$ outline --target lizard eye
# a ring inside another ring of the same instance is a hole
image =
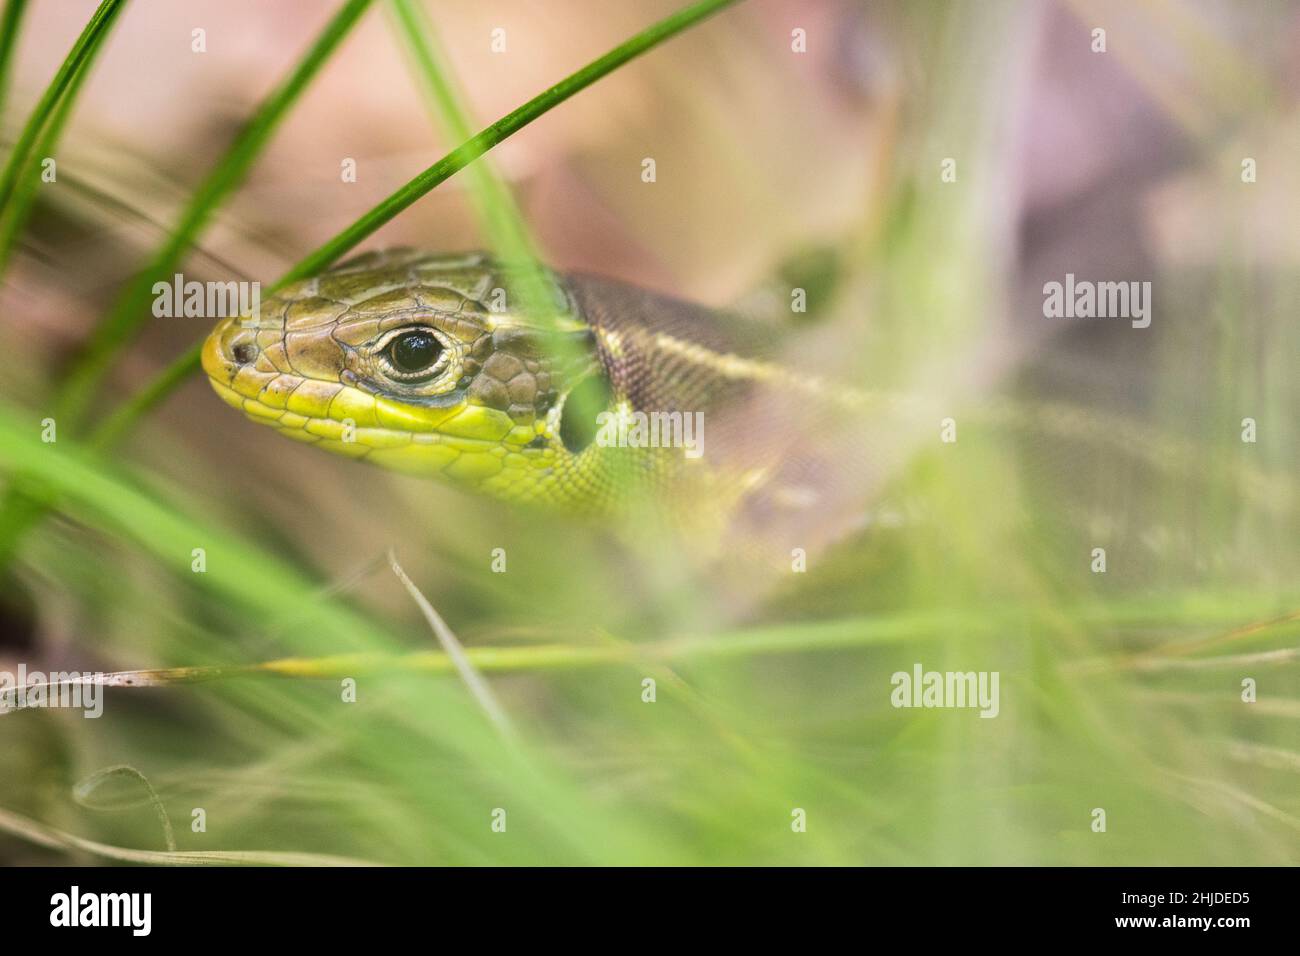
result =
[[[407,331],[392,338],[380,353],[394,378],[405,383],[418,383],[432,378],[440,369],[445,349],[432,331],[421,328]]]

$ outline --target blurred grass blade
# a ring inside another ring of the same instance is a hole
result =
[[[411,0],[391,0],[389,8],[400,36],[411,55],[423,93],[430,99],[435,122],[442,134],[451,142],[465,142],[473,136],[471,124],[462,106],[465,97],[456,87],[445,56],[438,42],[435,30],[422,5]],[[534,307],[546,300],[540,290],[542,281],[536,248],[519,207],[497,173],[489,156],[466,168],[474,210],[487,235],[490,247],[498,256],[523,270],[527,297]]]
[[[90,63],[101,47],[126,0],[104,0],[90,20],[43,95],[18,138],[0,177],[0,275],[7,264],[9,249],[21,226],[37,185],[34,174],[24,182],[18,178],[31,157],[50,154],[69,115],[77,93],[89,70]],[[0,514],[0,569],[5,568],[21,533],[44,512],[44,493],[34,499],[11,487],[4,492]],[[23,5],[19,0],[11,0],[5,10],[0,52],[0,86],[5,81]]]
[[[372,0],[348,0],[324,29],[295,68],[258,108],[220,161],[192,197],[167,241],[161,246],[145,268],[128,285],[106,318],[96,327],[86,351],[71,372],[60,397],[58,413],[61,422],[78,422],[93,398],[99,380],[116,355],[149,316],[148,306],[154,282],[168,278],[178,267],[184,255],[219,206],[241,182],[290,107],[369,6]]]
[[[109,845],[79,837],[7,810],[0,809],[0,830],[36,845],[55,850],[79,850],[106,859],[122,862],[162,865],[217,866],[247,865],[268,866],[376,866],[381,864],[361,860],[309,853],[265,851],[183,851],[171,852],[139,850]]]
[[[485,129],[421,173],[343,231],[295,265],[266,292],[270,294],[293,282],[319,273],[443,181],[447,179],[517,131],[604,76],[670,38],[740,0],[704,0],[674,14],[638,34],[545,91]],[[106,423],[105,431],[119,437],[142,415],[168,395],[181,382],[198,369],[201,344],[197,344],[132,398]]]
[[[16,141],[8,161],[0,175],[0,206],[7,206],[15,183],[24,165],[28,162],[43,128],[50,120],[58,102],[72,82],[78,70],[97,52],[114,20],[125,4],[125,0],[103,0],[86,26],[40,99]]]
[[[6,271],[14,244],[21,233],[42,181],[34,168],[17,178],[0,217],[0,276]],[[75,106],[80,89],[90,74],[95,54],[101,49],[111,26],[111,19],[103,32],[100,42],[74,73],[65,91],[56,104],[53,116],[44,125],[31,157],[32,161],[41,161],[54,156],[64,128]]]
[[[192,346],[176,361],[113,412],[90,436],[90,443],[97,448],[109,447],[122,437],[136,421],[163,400],[195,371],[199,368],[202,345],[201,341]],[[0,556],[2,556],[4,541],[0,536]]]
[[[467,657],[459,640],[437,611],[409,577],[399,563],[394,552],[390,550],[388,555],[390,567],[408,594],[417,605],[448,659],[453,663],[459,676],[481,708],[504,738],[515,740],[515,731],[507,713],[489,686]]]
[[[26,10],[27,0],[7,0],[3,12],[0,16],[0,130],[2,130],[5,103],[9,86],[10,72],[9,68],[23,16]]]
[[[283,633],[279,642],[293,653],[318,653],[323,647],[387,653],[411,643],[371,616],[336,601],[319,599],[320,588],[307,572],[265,550],[260,543],[196,519],[162,494],[157,486],[145,489],[74,441],[42,442],[30,415],[0,402],[0,470],[49,486],[61,511],[93,529],[119,539],[153,558],[159,567],[193,583],[254,631],[292,607],[301,613],[300,625]],[[546,754],[507,745],[455,683],[431,681],[421,687],[422,709],[402,712],[408,721],[417,721],[407,732],[420,735],[420,745],[481,765],[493,790],[525,800],[524,793],[553,808],[545,823],[546,840],[583,860],[664,858],[663,848],[617,827],[608,811],[592,804]],[[192,574],[189,555],[198,542],[209,556],[205,573]],[[381,751],[365,748],[357,757],[377,771],[384,766]],[[325,715],[316,714],[317,729],[334,732]],[[257,704],[274,709],[279,699],[257,695]]]

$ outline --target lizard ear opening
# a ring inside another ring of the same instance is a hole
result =
[[[559,435],[562,443],[569,452],[577,454],[590,445],[600,430],[597,417],[600,413],[609,409],[612,401],[612,393],[608,379],[603,373],[593,373],[571,389],[564,400],[560,415]]]

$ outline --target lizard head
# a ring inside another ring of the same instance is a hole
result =
[[[257,422],[271,426],[287,437],[403,472],[438,476],[481,493],[514,500],[549,500],[567,497],[573,482],[556,480],[580,464],[591,441],[590,414],[564,414],[574,392],[585,394],[570,410],[590,401],[586,393],[603,386],[592,331],[574,317],[562,285],[551,280],[561,315],[544,329],[491,302],[509,299],[500,271],[480,256],[450,260],[400,252],[365,257],[317,278],[288,287],[250,313],[221,321],[202,346],[202,366],[219,396]]]

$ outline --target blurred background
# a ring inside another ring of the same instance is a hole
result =
[[[0,858],[10,863],[108,863],[166,849],[160,805],[184,853],[320,854],[394,864],[1286,864],[1300,859],[1300,519],[1296,513],[1299,197],[1300,4],[1292,2],[887,2],[752,0],[727,8],[544,115],[490,154],[548,265],[603,274],[769,322],[795,323],[797,348],[835,380],[915,396],[933,413],[920,424],[868,418],[845,443],[872,451],[860,501],[836,516],[837,535],[809,549],[807,571],[754,580],[743,600],[681,567],[696,542],[640,548],[602,526],[510,507],[323,454],[244,421],[193,376],[114,444],[93,446],[91,428],[208,333],[208,319],[149,319],[115,351],[81,428],[61,425],[54,445],[38,438],[87,342],[265,96],[288,74],[340,6],[324,0],[130,0],[79,90],[57,149],[57,181],[38,185],[0,284],[1,671],[233,668],[292,657],[280,674],[206,671],[207,681],[108,690],[102,719],[54,709],[0,713]],[[186,278],[273,280],[450,149],[386,0],[375,0],[314,77],[183,263]],[[425,3],[472,128],[478,130],[676,8],[673,2]],[[32,0],[15,35],[0,118],[7,152],[96,6],[82,0]],[[364,243],[451,252],[487,247],[463,173],[442,184]],[[389,547],[471,652],[520,734],[504,742],[442,658],[417,609],[381,561]],[[1000,672],[1001,714],[892,708],[890,676],[919,662],[927,669]],[[1044,318],[1043,284],[1079,279],[1152,282],[1152,324]],[[794,286],[809,290],[806,314],[767,314]],[[958,441],[940,442],[943,417],[955,419]]]

